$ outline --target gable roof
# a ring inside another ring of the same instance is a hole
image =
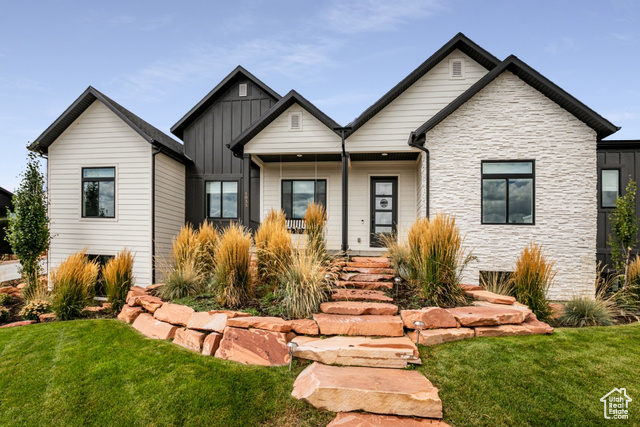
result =
[[[510,71],[551,100],[566,110],[595,131],[599,139],[610,135],[620,129],[552,82],[515,56],[511,55],[448,105],[416,130],[411,137],[413,141],[422,139],[427,132],[432,129],[505,71]]]
[[[263,91],[272,97],[277,101],[281,99],[281,96],[240,65],[230,73],[217,85],[197,104],[175,124],[170,129],[173,134],[179,138],[183,139],[184,130],[198,117],[217,100],[218,97],[224,93],[239,79],[243,77],[249,79]]]
[[[443,60],[447,56],[457,49],[461,51],[488,70],[494,69],[500,62],[500,60],[469,39],[463,33],[459,33],[426,60],[418,67],[348,125],[352,129],[347,133],[347,137],[352,134],[374,116],[393,101],[418,80]]]
[[[151,144],[159,146],[165,149],[165,153],[179,161],[186,164],[192,162],[184,153],[184,147],[178,142],[106,96],[96,89],[90,86],[60,115],[29,147],[30,150],[47,153],[49,147],[96,99],[101,102],[142,137]]]
[[[338,135],[335,129],[340,127],[340,125],[320,110],[308,100],[294,90],[292,90],[279,101],[270,108],[264,115],[229,144],[226,146],[236,153],[241,152],[244,146],[255,136],[278,117],[292,105],[296,103],[302,107],[310,113],[322,123]]]

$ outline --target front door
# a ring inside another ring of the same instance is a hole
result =
[[[388,235],[396,232],[397,220],[397,193],[398,181],[397,177],[372,177],[370,190],[371,194],[370,198],[371,202],[370,209],[371,214],[370,247],[385,247],[380,238],[384,234]]]

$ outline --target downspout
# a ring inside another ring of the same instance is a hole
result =
[[[155,220],[155,210],[156,176],[156,163],[155,159],[156,155],[162,151],[162,148],[154,145],[152,147],[156,150],[152,154],[152,163],[151,186],[151,211],[152,215],[151,222],[151,235],[152,239],[151,246],[151,254],[152,276],[152,284],[155,284],[156,280],[156,255],[155,232],[156,221]]]
[[[411,132],[408,142],[408,145],[412,147],[417,148],[424,152],[426,157],[426,187],[425,192],[426,190],[425,210],[426,218],[429,218],[430,206],[429,200],[430,184],[430,153],[428,149],[422,145],[415,143],[416,137],[415,132]]]
[[[352,128],[346,127],[338,127],[333,129],[335,131],[339,131],[341,135],[341,147],[342,151],[341,155],[342,163],[342,236],[341,251],[345,253],[348,249],[348,163],[349,155],[346,151],[345,142],[345,132],[349,131]]]

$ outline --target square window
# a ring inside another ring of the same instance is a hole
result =
[[[238,218],[238,181],[211,181],[206,183],[206,194],[207,218],[224,219],[234,219]]]
[[[306,213],[307,207],[310,203],[314,202],[326,207],[326,180],[282,180],[282,208],[287,219],[303,219]]]
[[[102,168],[82,168],[82,217],[87,218],[115,218],[115,167],[106,167]]]
[[[482,224],[534,224],[534,161],[506,161],[496,162],[482,161]]]

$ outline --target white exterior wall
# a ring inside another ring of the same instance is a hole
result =
[[[511,73],[505,72],[428,133],[425,146],[431,151],[430,202],[430,214],[439,211],[455,215],[457,224],[466,236],[465,245],[473,250],[479,261],[471,263],[463,278],[464,282],[477,283],[479,270],[495,270],[512,271],[517,257],[530,240],[542,245],[545,253],[556,263],[557,277],[547,296],[552,299],[567,299],[576,294],[594,295],[596,256],[597,197],[596,136],[595,132],[566,111]],[[535,159],[535,225],[481,225],[481,160],[516,160]]]
[[[180,163],[161,153],[156,155],[155,162],[156,173],[155,192],[155,213],[156,217],[155,226],[156,281],[160,282],[162,278],[162,272],[169,264],[172,239],[177,235],[180,229],[185,223],[185,166]]]
[[[126,247],[135,253],[134,272],[137,285],[146,286],[151,283],[151,145],[99,101],[95,101],[48,149],[48,181],[52,240],[49,255],[50,267],[56,267],[71,254],[86,247],[88,254],[103,255],[114,255]],[[81,218],[82,192],[81,176],[83,167],[115,167],[116,205],[116,215],[115,219],[99,218]]]
[[[341,152],[341,138],[311,114],[296,103],[290,107],[247,143],[244,148],[244,154],[280,154],[303,153],[336,153]],[[292,112],[300,112],[302,116],[302,130],[289,129],[289,117]]]
[[[347,148],[350,152],[416,151],[407,144],[410,131],[414,131],[451,102],[486,74],[487,70],[459,50],[455,50],[371,119],[347,139]],[[465,79],[451,79],[449,72],[449,59],[464,58],[465,68]]]

